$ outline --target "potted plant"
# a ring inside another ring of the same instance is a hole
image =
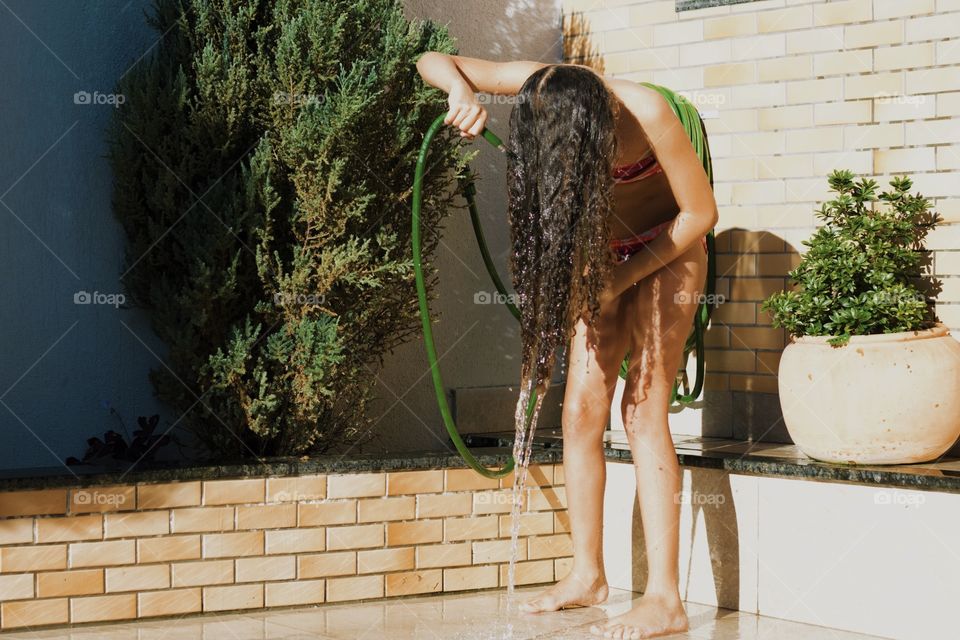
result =
[[[940,219],[924,196],[911,194],[912,181],[906,176],[890,180],[891,190],[876,195],[877,182],[838,169],[827,177],[835,196],[815,213],[824,223],[804,245],[809,247],[798,266],[787,274],[797,286],[772,294],[760,307],[771,314],[774,326],[788,329],[791,340],[783,352],[778,371],[778,387],[784,422],[794,442],[809,457],[830,462],[865,464],[917,463],[934,459],[946,452],[960,435],[960,345],[936,316],[932,305],[915,285],[921,278],[923,238]]]

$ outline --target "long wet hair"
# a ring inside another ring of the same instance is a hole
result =
[[[530,384],[542,395],[550,381],[557,348],[568,341],[580,316],[591,326],[599,315],[599,296],[614,261],[610,245],[609,215],[613,202],[613,169],[617,148],[615,133],[617,102],[600,77],[588,68],[570,65],[551,65],[534,72],[524,83],[510,117],[510,137],[508,147],[508,211],[512,246],[511,273],[521,312],[522,364],[520,377],[525,388]]]

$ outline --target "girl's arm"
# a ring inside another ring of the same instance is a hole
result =
[[[614,268],[608,285],[600,301],[614,299],[633,285],[674,260],[713,228],[718,220],[717,205],[704,168],[679,120],[665,100],[659,94],[634,83],[632,87],[618,91],[622,100],[636,117],[648,135],[655,154],[659,160],[680,210],[677,216],[665,230],[646,245],[643,251],[637,252]]]
[[[547,65],[543,63],[524,61],[517,61],[501,63],[476,58],[432,52],[427,52],[420,57],[416,64],[418,71],[425,82],[447,93],[450,108],[445,123],[454,125],[461,130],[461,136],[472,139],[483,131],[487,118],[486,110],[477,102],[476,91],[502,95],[516,95],[529,75]]]

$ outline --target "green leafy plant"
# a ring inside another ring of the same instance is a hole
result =
[[[856,179],[849,170],[835,170],[828,177],[830,188],[839,195],[822,205],[816,215],[824,223],[804,245],[808,247],[798,266],[787,275],[798,287],[775,293],[762,303],[761,309],[770,313],[775,327],[784,327],[793,335],[831,336],[829,344],[839,346],[848,343],[851,336],[919,330],[930,327],[937,321],[933,307],[914,283],[922,279],[923,239],[941,218],[930,210],[930,201],[919,194],[911,194],[912,182],[907,176],[894,178],[889,183],[892,189],[877,195],[877,181],[865,178]]]
[[[375,437],[367,410],[384,355],[419,331],[410,247],[410,191],[420,142],[431,121],[446,108],[445,94],[421,82],[414,63],[426,50],[455,51],[446,30],[429,22],[408,22],[399,0],[155,0],[151,24],[160,36],[152,56],[138,63],[123,79],[117,91],[125,96],[112,125],[110,155],[115,177],[113,208],[127,235],[125,284],[130,300],[150,312],[153,331],[166,345],[165,362],[150,373],[156,391],[208,451],[219,458],[321,452],[365,443]],[[436,276],[432,261],[444,215],[458,203],[453,185],[468,159],[450,127],[430,152],[424,190],[424,249],[431,288]]]

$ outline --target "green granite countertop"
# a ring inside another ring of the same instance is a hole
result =
[[[814,460],[806,456],[793,444],[745,441],[733,439],[675,435],[673,439],[680,465],[691,467],[724,470],[732,473],[801,479],[960,493],[960,457],[946,456],[935,462],[905,465],[873,465],[869,466],[834,464]],[[621,431],[608,431],[605,435],[605,459],[612,461],[632,463],[632,457],[625,433]],[[513,441],[513,433],[505,432],[465,438],[469,444],[488,446],[505,446]],[[535,438],[535,444],[547,450],[560,447],[562,440],[559,430],[542,430]]]
[[[214,464],[181,463],[169,464],[152,463],[148,466],[109,468],[81,465],[66,467],[15,469],[0,471],[0,491],[13,490],[143,483],[215,479],[229,479],[253,477],[307,475],[311,474],[422,470],[446,468],[467,468],[463,460],[456,452],[430,451],[417,451],[382,454],[368,454],[332,455],[298,458],[275,458]],[[502,466],[510,457],[511,449],[499,447],[489,448],[478,447],[471,450],[483,465],[491,468]],[[562,452],[558,449],[538,450],[532,453],[532,462],[546,464],[562,462]]]
[[[280,458],[212,464],[152,464],[147,467],[109,469],[84,466],[8,470],[0,472],[0,491],[11,490],[236,478],[317,474],[466,468],[464,461],[453,451],[417,451],[380,454],[329,455],[299,458]],[[960,493],[960,457],[945,457],[935,462],[907,465],[867,466],[833,464],[816,461],[805,456],[792,444],[741,441],[733,439],[673,436],[678,458],[682,466],[723,470],[734,473]],[[482,464],[491,468],[503,465],[510,457],[514,436],[511,432],[466,435],[464,439]],[[558,429],[542,429],[535,436],[531,462],[542,464],[562,463],[562,438]],[[610,431],[605,434],[605,458],[610,461],[632,463],[632,456],[624,433]]]
[[[676,0],[676,12],[698,9],[714,7],[726,5],[758,1],[759,0]]]

